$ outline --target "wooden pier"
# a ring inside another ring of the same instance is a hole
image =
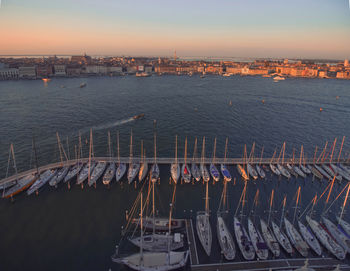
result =
[[[246,159],[240,158],[215,158],[215,164],[220,164],[235,165],[239,164],[243,165],[247,163]],[[64,166],[71,166],[77,163],[76,159],[67,161],[48,164],[44,166],[39,167],[39,171],[42,172],[49,169],[58,168]],[[111,161],[116,163],[119,161],[122,163],[130,163],[130,157],[120,157],[120,161],[117,157],[95,157],[91,160],[98,162],[103,161],[107,162]],[[279,163],[282,164],[278,158],[254,158],[249,161],[250,164],[275,164]],[[32,173],[36,172],[36,169],[31,169],[26,171],[18,173],[18,175],[14,175],[1,180],[0,181],[0,185],[17,179],[25,176]],[[187,159],[187,164],[195,163],[199,164],[204,162],[204,164],[209,164],[213,162],[212,158],[205,158],[204,161],[200,158],[195,159]],[[156,162],[159,164],[170,164],[175,162],[175,158],[157,158]],[[313,164],[315,159],[307,159],[302,162],[308,164]],[[144,158],[150,164],[155,162],[154,158]],[[133,162],[141,162],[141,157],[133,157]],[[288,163],[292,163],[292,158],[284,159],[284,164]],[[88,162],[90,158],[83,158],[79,160],[84,163]],[[178,158],[177,162],[181,164],[184,163],[184,158]],[[325,164],[329,164],[331,162],[329,160],[325,160],[321,163]],[[294,159],[294,164],[299,164],[299,159]],[[348,161],[344,159],[339,162],[348,164]]]

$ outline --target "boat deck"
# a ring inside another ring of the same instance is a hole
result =
[[[199,261],[197,251],[196,242],[194,234],[193,224],[191,219],[186,219],[185,221],[186,227],[187,239],[189,247],[190,253],[190,260],[191,266],[194,265],[199,265]]]

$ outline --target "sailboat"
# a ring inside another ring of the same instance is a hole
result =
[[[197,150],[197,138],[196,136],[195,140],[193,156],[191,167],[191,172],[193,177],[197,182],[200,181],[201,178],[201,174],[199,169],[196,163],[195,158],[196,160]]]
[[[312,219],[311,218],[311,217],[307,215],[306,218],[307,223],[308,223],[312,230],[320,241],[328,250],[330,252],[337,258],[341,260],[345,259],[346,254],[343,248],[337,244],[334,240],[324,228],[316,221]]]
[[[323,178],[323,175],[314,167],[310,165],[307,165],[307,170],[308,168],[310,172],[316,177],[320,180],[324,179]]]
[[[79,141],[78,150],[75,149],[76,155],[76,163],[73,167],[72,166],[62,182],[67,183],[68,181],[68,185],[70,185],[70,181],[74,178],[78,178],[77,177],[80,171],[83,167],[84,165],[80,160],[80,159],[82,155],[82,151],[81,136],[79,132]]]
[[[57,169],[50,169],[46,171],[43,174],[39,175],[38,179],[37,179],[27,191],[27,195],[30,195],[35,192],[38,192],[40,188],[50,181],[50,179],[54,177],[57,172]]]
[[[38,175],[38,170],[37,172],[29,174],[19,179],[16,177],[16,178],[15,182],[13,186],[7,186],[10,188],[6,191],[5,185],[2,197],[5,198],[11,198],[16,195],[25,190],[33,184],[36,180]],[[18,175],[14,151],[13,144],[11,144],[10,149],[10,153],[12,153],[13,161],[16,174],[17,177],[18,176]]]
[[[139,182],[140,182],[145,179],[146,176],[148,172],[148,162],[146,160],[146,151],[147,150],[143,149],[143,141],[141,141],[141,161],[142,161],[139,172]]]
[[[92,128],[90,131],[90,137],[89,156],[89,160],[87,164],[85,164],[85,165],[80,172],[77,178],[77,185],[82,185],[82,188],[85,180],[90,178],[93,170],[96,165],[96,163],[92,161],[93,152],[92,133]]]
[[[205,182],[209,182],[210,180],[210,176],[204,161],[205,157],[204,159],[205,153],[205,137],[203,137],[202,150],[201,160],[200,169],[203,181]]]
[[[323,216],[322,219],[323,222],[329,232],[335,239],[339,245],[341,245],[345,252],[350,253],[350,239],[334,224],[330,220]]]
[[[307,257],[308,255],[308,248],[309,248],[307,244],[303,239],[299,233],[289,220],[286,218],[284,218],[284,221],[286,232],[293,245],[297,250],[303,257]]]
[[[102,161],[103,162],[98,162],[94,168],[91,175],[90,179],[88,181],[88,185],[90,186],[95,185],[96,187],[97,180],[101,177],[105,170],[107,165],[107,163]]]
[[[321,256],[322,252],[322,249],[318,241],[311,231],[299,220],[298,219],[298,224],[300,232],[304,239],[312,250],[319,256]]]
[[[111,161],[112,154],[111,147],[111,142],[110,133],[108,130],[108,149],[110,160],[109,158],[109,163],[108,165],[105,173],[102,180],[103,184],[109,186],[114,177],[116,169],[116,167],[115,163]]]
[[[225,208],[227,200],[226,201],[227,195],[227,183],[228,182],[224,181],[224,186],[221,198],[220,203],[219,209],[217,213],[217,236],[221,250],[221,251],[224,256],[226,260],[232,260],[235,258],[236,252],[234,241],[230,232],[222,216],[222,212]],[[221,211],[220,209],[221,205],[222,202],[223,204],[223,210]]]
[[[141,195],[141,207],[140,211],[141,233],[140,252],[126,257],[118,258],[118,253],[112,256],[112,261],[123,264],[135,270],[144,271],[152,271],[156,270],[161,271],[175,270],[181,268],[185,266],[189,255],[189,251],[177,252],[172,251],[162,252],[144,252],[143,249],[143,220],[142,216],[143,211],[142,194]]]
[[[131,130],[130,143],[130,159],[128,173],[127,172],[128,183],[131,184],[134,180],[138,173],[140,168],[140,164],[137,162],[133,162],[133,135]]]
[[[342,176],[341,176],[334,172],[330,166],[325,164],[323,164],[321,165],[324,170],[328,173],[332,180],[334,176],[338,181],[340,181],[342,180]]]
[[[253,260],[255,257],[254,247],[253,246],[249,236],[246,230],[239,220],[236,216],[239,207],[238,207],[236,211],[236,213],[234,217],[234,230],[237,242],[240,250],[243,256],[246,260]],[[243,212],[245,200],[246,191],[247,187],[247,182],[245,182],[245,185],[241,195],[239,206],[241,202],[242,202],[241,218],[243,217]]]
[[[120,151],[119,134],[119,130],[117,133],[117,144],[118,160],[118,164],[115,175],[116,179],[116,182],[119,182],[124,175],[126,171],[126,164],[120,162]]]
[[[250,218],[248,218],[248,229],[251,241],[252,241],[252,244],[259,259],[264,260],[266,260],[268,257],[268,249],[267,245],[264,240],[261,234],[257,228],[255,226]]]
[[[330,164],[331,169],[337,174],[343,178],[348,181],[350,181],[350,175],[344,170],[338,166],[334,164]]]
[[[275,175],[280,176],[281,174],[281,173],[275,166],[275,164],[274,166],[271,162],[269,165],[271,170]]]
[[[175,184],[176,183],[177,183],[180,176],[180,167],[177,160],[177,134],[176,136],[175,153],[175,162],[171,164],[171,177]]]
[[[154,163],[151,168],[151,181],[153,182],[157,182],[159,179],[160,172],[159,167],[157,163],[157,156],[156,141],[157,143],[156,135],[156,131],[154,127],[155,132],[154,130]]]
[[[256,168],[257,172],[262,179],[265,179],[266,177],[266,175],[262,167],[261,166],[263,155],[264,148],[263,146],[261,153],[260,161],[259,164],[256,164]]]
[[[278,159],[277,166],[277,167],[280,173],[285,177],[289,179],[291,176],[288,170],[285,169],[283,165],[284,164],[284,160],[285,146],[286,145],[284,141],[282,148],[281,147],[281,151]],[[282,153],[282,164],[279,163],[280,157]]]
[[[319,166],[315,164],[312,166],[320,173],[328,180],[331,180],[332,179],[330,175],[322,168]]]
[[[210,165],[210,173],[212,177],[215,182],[218,182],[220,178],[220,174],[215,165],[215,161],[216,145],[216,138],[215,136],[214,143],[214,147],[212,163]]]
[[[224,163],[220,165],[221,174],[223,175],[225,183],[226,182],[230,182],[232,179],[231,175],[228,169],[227,168],[225,163],[226,163],[227,154],[228,142],[228,138],[226,138],[225,149],[224,159]]]
[[[339,224],[344,231],[349,237],[350,235],[350,223],[347,222],[342,219],[339,218],[341,217],[337,217],[337,220]]]
[[[197,212],[196,221],[196,226],[198,237],[207,255],[210,256],[211,252],[212,240],[212,233],[209,218],[209,211],[208,186],[208,182],[206,182],[206,186],[205,207],[205,211],[201,211]]]
[[[260,219],[261,228],[262,234],[265,240],[267,245],[275,258],[280,256],[280,248],[278,243],[270,228],[263,219]]]
[[[184,164],[182,166],[181,172],[182,178],[186,184],[191,182],[191,172],[187,164],[187,138],[186,136],[185,143],[185,149],[184,160]]]
[[[243,167],[239,164],[237,164],[237,170],[241,176],[244,180],[244,181],[248,181],[249,179],[249,178],[246,172]]]
[[[250,161],[254,155],[255,143],[254,141],[248,160],[247,158],[247,169],[248,175],[252,177],[255,180],[259,179],[258,178],[258,174],[254,168],[255,167],[251,166]],[[245,154],[246,152],[246,144],[245,146]]]

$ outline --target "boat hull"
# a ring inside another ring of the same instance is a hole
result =
[[[207,256],[210,256],[211,252],[212,242],[212,233],[209,219],[209,215],[205,212],[198,212],[197,215],[196,220],[196,224],[197,234],[201,244]]]

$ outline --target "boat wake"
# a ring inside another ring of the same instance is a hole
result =
[[[93,131],[94,130],[101,130],[111,128],[125,124],[136,120],[132,117],[130,118],[124,119],[113,122],[106,123],[104,124],[98,125],[91,127]]]

